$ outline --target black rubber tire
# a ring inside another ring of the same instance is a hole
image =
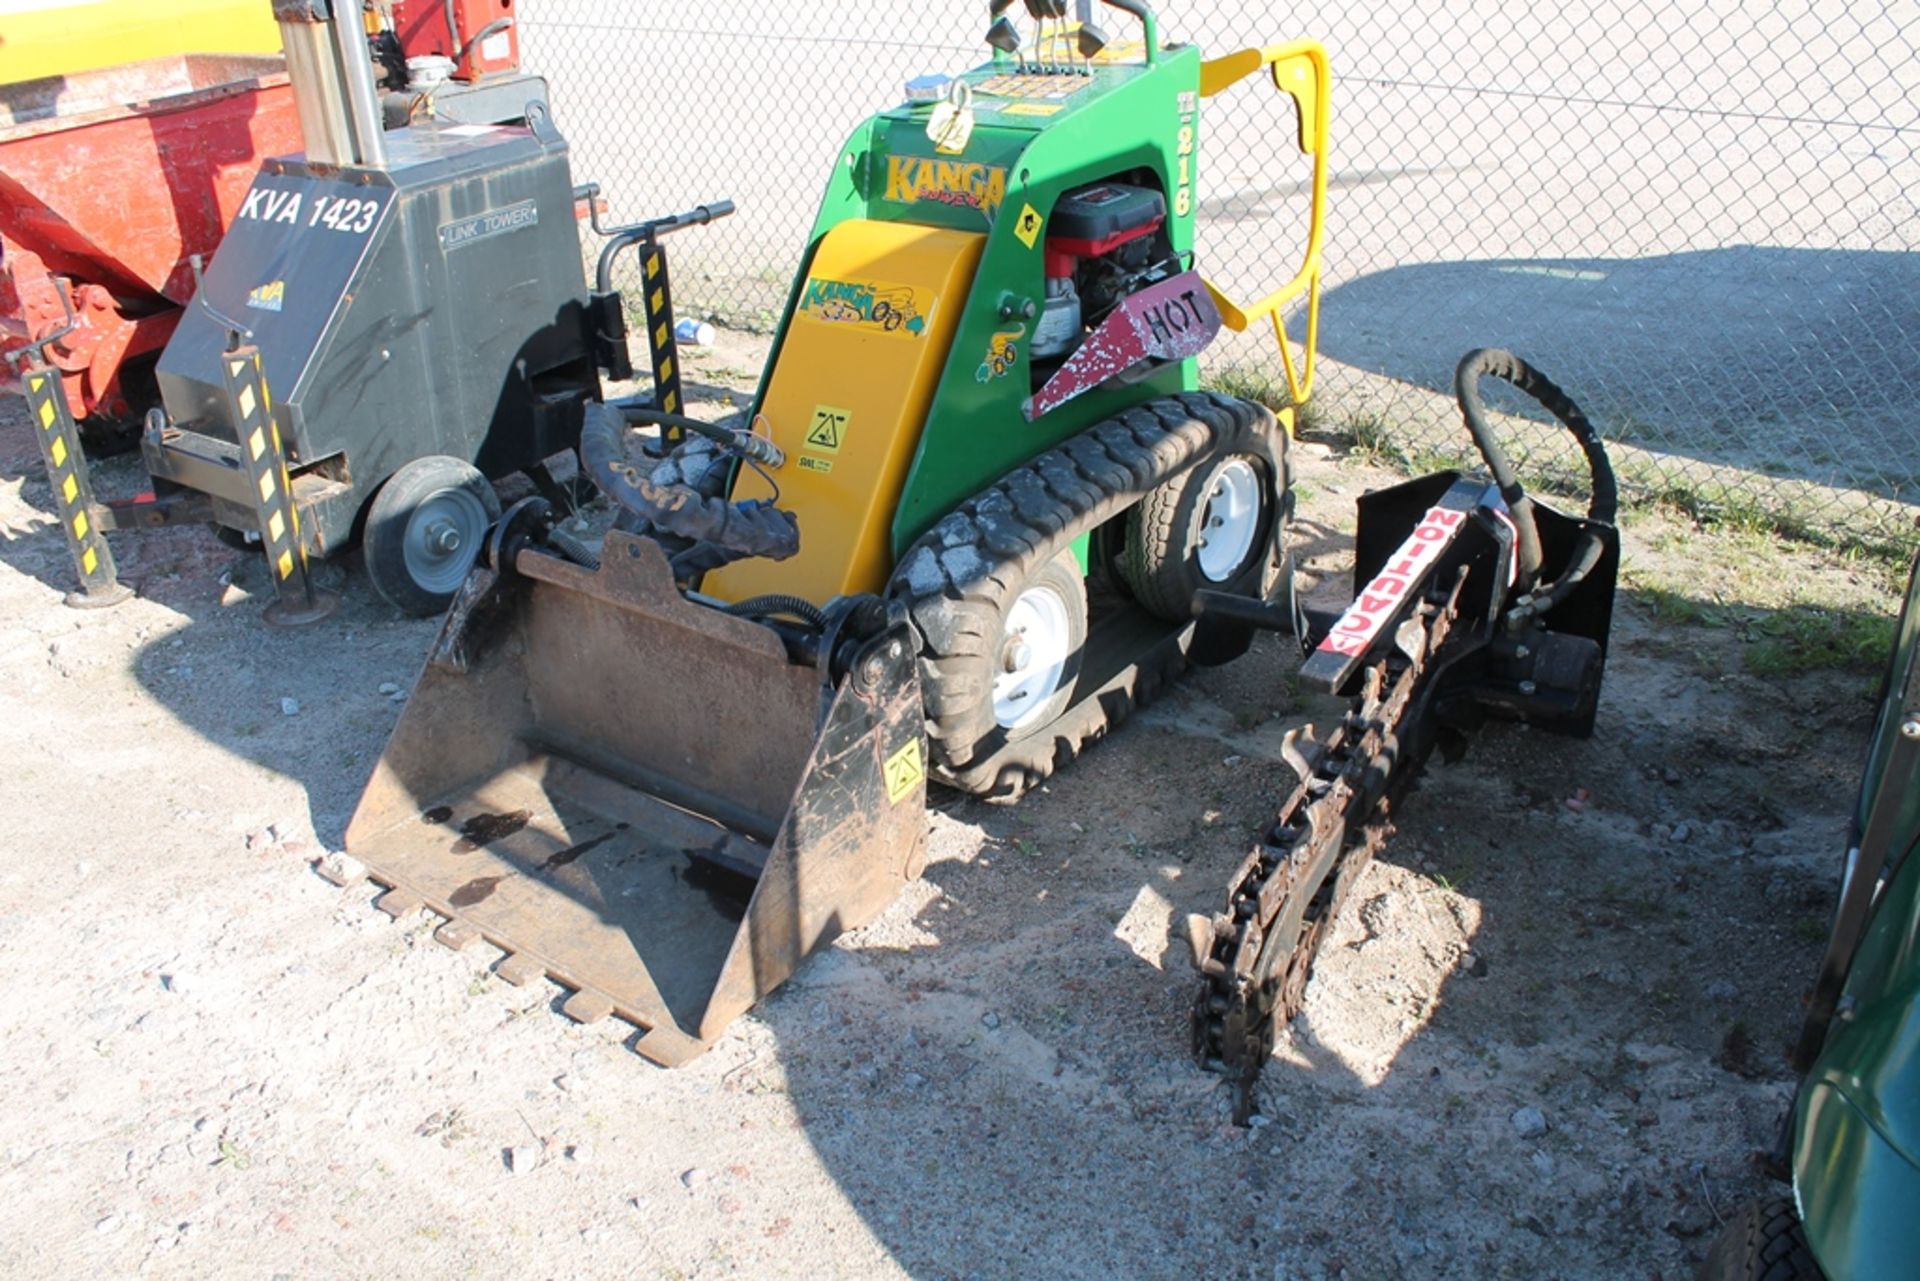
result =
[[[1776,1196],[1744,1205],[1725,1225],[1696,1274],[1698,1281],[1826,1281],[1808,1245],[1792,1197]]]
[[[1065,554],[1045,563],[1025,582],[1012,589],[1009,594],[1009,609],[1014,608],[1022,596],[1035,589],[1049,590],[1065,604],[1068,620],[1068,652],[1058,682],[1048,697],[1043,711],[1027,724],[1003,729],[1007,742],[1016,743],[1046,730],[1065,709],[1079,678],[1088,630],[1088,600],[1085,580],[1072,554]],[[1006,638],[1003,624],[1002,647]],[[996,657],[1003,651],[997,646]]]
[[[1263,406],[1211,393],[1190,393],[1144,403],[1077,435],[1005,476],[940,520],[903,555],[889,591],[906,605],[921,640],[920,666],[927,726],[929,767],[935,779],[973,794],[1012,798],[1043,780],[1155,694],[1180,668],[1144,671],[1127,698],[1102,699],[1099,715],[1070,734],[1041,732],[1040,724],[1013,739],[998,726],[992,708],[992,676],[1008,609],[1043,566],[1059,558],[1080,535],[1120,516],[1153,491],[1211,456],[1284,450],[1273,414]]]
[[[427,456],[405,464],[383,484],[367,507],[361,552],[368,577],[379,595],[401,613],[414,617],[428,617],[445,611],[459,585],[436,591],[417,581],[407,566],[405,546],[410,521],[422,506],[448,491],[464,490],[480,502],[489,526],[501,516],[501,504],[490,482],[470,464],[449,456]],[[470,567],[484,542],[484,529],[474,538],[465,563]]]
[[[236,529],[213,522],[209,527],[217,538],[225,545],[232,549],[243,552],[261,552],[261,543],[257,533]]]
[[[1274,523],[1279,517],[1286,484],[1275,485],[1275,476],[1285,477],[1284,446],[1276,459],[1270,451],[1221,454],[1158,487],[1128,512],[1118,569],[1133,597],[1152,614],[1176,622],[1191,618],[1195,592],[1204,589],[1259,595],[1261,570],[1269,557]],[[1255,537],[1241,561],[1221,580],[1209,579],[1200,567],[1198,552],[1207,501],[1221,471],[1236,458],[1250,463],[1259,475],[1262,506]]]

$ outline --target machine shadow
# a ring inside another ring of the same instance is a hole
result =
[[[1548,258],[1422,263],[1371,272],[1331,289],[1323,302],[1321,352],[1336,362],[1448,395],[1461,332],[1515,350],[1570,390],[1609,437],[1657,451],[1818,483],[1898,494],[1913,489],[1916,442],[1906,392],[1920,376],[1920,263],[1912,254],[1741,246],[1630,259]],[[1531,403],[1517,412],[1539,417]]]
[[[1578,741],[1496,723],[1479,733],[1460,763],[1430,762],[1391,839],[1321,955],[1316,992],[1261,1081],[1262,1127],[1234,1131],[1225,1088],[1189,1058],[1187,1011],[1198,987],[1180,925],[1187,912],[1215,912],[1231,871],[1294,781],[1290,769],[1255,748],[1202,743],[1192,705],[1277,690],[1299,661],[1287,638],[1265,637],[1235,666],[1199,674],[1015,807],[936,793],[933,857],[913,903],[815,959],[756,1013],[778,1038],[780,1082],[823,1165],[901,1270],[924,1281],[1013,1275],[1183,1277],[1230,1256],[1263,1260],[1258,1276],[1482,1276],[1500,1261],[1529,1275],[1570,1275],[1552,1236],[1448,1211],[1428,1175],[1466,1126],[1504,1137],[1515,1109],[1535,1103],[1537,1047],[1556,1037],[1624,1047],[1672,1044],[1702,1062],[1724,1062],[1725,1014],[1704,994],[1717,969],[1669,974],[1641,946],[1686,948],[1688,910],[1778,919],[1780,887],[1738,860],[1690,864],[1679,882],[1669,854],[1565,804],[1588,781],[1624,816],[1655,814],[1669,786],[1643,762],[1685,758],[1721,778],[1726,813],[1755,833],[1784,831],[1789,816],[1696,706],[1675,707],[1668,720],[1636,722],[1605,694],[1597,737]],[[1581,1211],[1599,1248],[1617,1252],[1617,1275],[1644,1275],[1678,1244],[1657,1229],[1695,1193],[1643,1188],[1604,1155],[1557,1146],[1530,1164],[1523,1144],[1511,1171],[1461,1167],[1459,1176],[1609,1190]],[[1367,917],[1446,912],[1454,903],[1462,952],[1415,985],[1408,1016],[1379,1014],[1379,975],[1402,973],[1391,924],[1376,930]],[[1665,600],[1623,589],[1612,681],[1672,652],[1659,624]],[[1331,1233],[1363,1187],[1374,1234]],[[1584,1061],[1555,1069],[1600,1084],[1641,1069]],[[1791,751],[1790,717],[1742,749]],[[1337,704],[1326,700],[1290,706],[1275,726],[1321,717]],[[1056,1225],[1103,1217],[1101,1238],[1063,1237]],[[1194,769],[1195,751],[1235,752],[1232,770]],[[1672,885],[1699,898],[1689,910],[1648,887]],[[1794,972],[1764,977],[1790,1005]],[[1622,1079],[1618,1106],[1629,1107],[1641,1086]],[[1825,892],[1814,879],[1793,883],[1803,900]],[[1503,1073],[1502,1055],[1533,1067]]]

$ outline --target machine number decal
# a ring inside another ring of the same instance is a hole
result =
[[[1430,508],[1409,536],[1361,592],[1317,648],[1321,651],[1353,657],[1364,654],[1385,622],[1394,613],[1401,598],[1416,587],[1436,559],[1439,549],[1450,540],[1466,516],[1463,512],[1440,507]]]
[[[855,282],[809,278],[800,303],[801,313],[815,320],[849,325],[904,337],[916,338],[923,334],[934,299],[916,287],[877,282]]]
[[[800,469],[822,475],[829,475],[834,469],[834,460],[815,457],[811,455],[803,454],[797,460],[797,465]]]
[[[814,407],[805,439],[805,449],[835,454],[840,451],[850,424],[851,411],[823,404]]]
[[[247,193],[237,218],[253,221],[285,224],[296,227],[322,227],[345,234],[364,235],[372,229],[382,207],[379,198],[339,197],[316,194],[309,203],[304,192],[256,186]]]
[[[447,251],[497,235],[504,234],[537,224],[539,215],[537,202],[530,199],[481,214],[440,225],[437,233],[442,250]]]
[[[884,767],[884,775],[890,804],[896,805],[924,780],[925,774],[920,742],[917,738],[910,741],[887,758]]]
[[[1031,204],[1025,204],[1015,225],[1015,233],[1018,239],[1031,250],[1036,244],[1044,225],[1041,215]]]
[[[1196,124],[1198,109],[1198,94],[1190,91],[1179,94],[1178,105],[1180,123],[1177,131],[1176,166],[1176,188],[1174,198],[1174,214],[1184,218],[1192,211],[1193,164],[1196,140]]]

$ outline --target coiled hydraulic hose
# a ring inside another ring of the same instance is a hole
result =
[[[792,557],[799,549],[799,528],[794,514],[759,502],[730,503],[721,498],[705,496],[687,485],[656,484],[628,463],[623,443],[624,421],[620,411],[599,402],[587,405],[579,450],[588,474],[617,504],[651,522],[658,529],[697,542],[710,542],[738,555],[783,560]]]
[[[1593,528],[1584,529],[1566,571],[1552,584],[1540,587],[1538,580],[1543,567],[1543,556],[1532,500],[1524,493],[1510,462],[1494,437],[1479,390],[1481,376],[1490,375],[1509,383],[1537,401],[1571,432],[1587,457],[1592,487],[1588,520],[1610,526],[1616,519],[1618,495],[1616,479],[1596,429],[1576,404],[1561,388],[1518,356],[1502,349],[1475,349],[1462,358],[1455,375],[1455,391],[1467,429],[1484,458],[1509,509],[1517,532],[1518,587],[1534,597],[1534,613],[1544,613],[1559,603],[1594,569],[1604,550],[1604,541]]]

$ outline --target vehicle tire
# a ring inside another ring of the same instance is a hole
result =
[[[417,618],[444,612],[478,555],[489,527],[501,514],[499,499],[480,471],[461,460],[446,456],[429,456],[407,463],[383,484],[368,507],[362,549],[367,574],[379,595],[400,612]]]
[[[1085,582],[1070,552],[1046,563],[1014,592],[1002,622],[1001,640],[992,653],[991,679],[994,719],[1011,744],[1047,728],[1065,709],[1078,679],[1088,631],[1088,608]]]
[[[1218,457],[1192,468],[1154,490],[1127,514],[1124,546],[1118,561],[1121,576],[1137,601],[1151,613],[1174,622],[1191,618],[1195,593],[1203,589],[1261,595],[1261,571],[1269,555],[1270,540],[1284,485],[1275,486],[1277,459],[1247,451]]]
[[[1726,1224],[1697,1273],[1697,1281],[1826,1281],[1809,1248],[1792,1197],[1776,1196],[1744,1205]]]
[[[259,553],[262,549],[262,545],[257,531],[240,530],[217,523],[212,523],[210,527],[217,538],[225,545],[237,551]]]
[[[1150,401],[1096,425],[1013,470],[936,522],[901,558],[888,592],[908,610],[921,643],[920,661],[930,774],[943,783],[976,795],[1011,799],[1041,782],[1153,697],[1185,667],[1184,650],[1164,646],[1138,661],[1124,684],[1074,706],[1070,693],[1056,688],[1048,697],[1050,712],[1008,727],[995,712],[995,664],[1004,666],[1007,621],[1017,600],[1051,571],[1081,578],[1069,549],[1080,536],[1118,519],[1155,489],[1217,455],[1273,453],[1279,429],[1271,413],[1259,405],[1213,394],[1189,393]],[[1072,599],[1080,620],[1073,634],[1085,641],[1084,582],[1076,582]]]

